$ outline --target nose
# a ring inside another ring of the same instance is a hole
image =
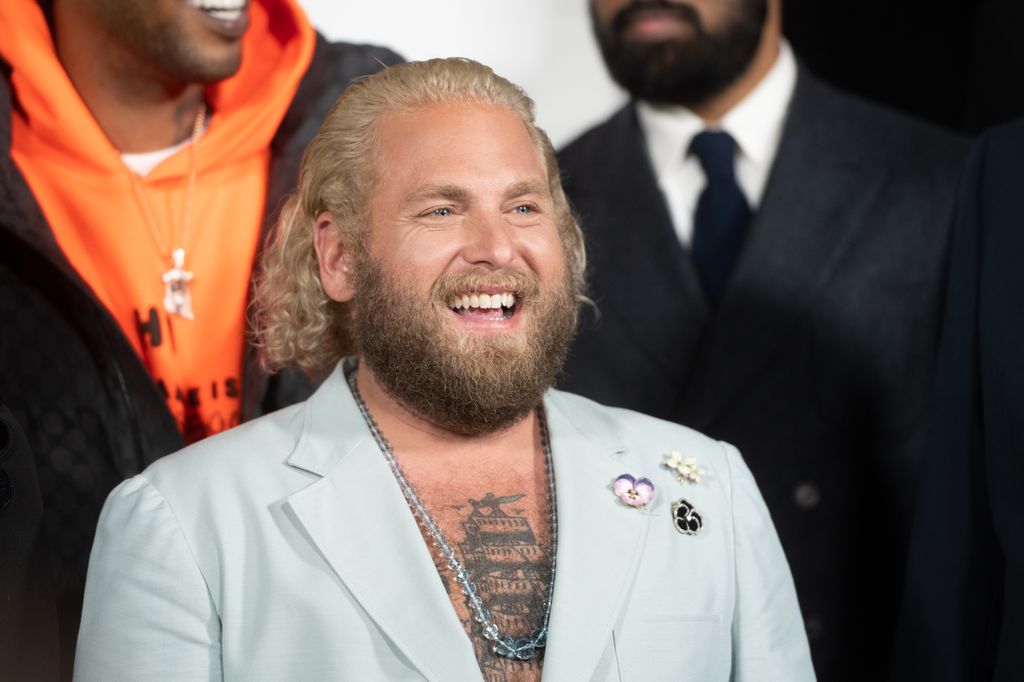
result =
[[[509,225],[499,216],[473,216],[464,223],[465,229],[462,257],[470,264],[498,269],[509,265],[515,257],[515,249],[514,226]]]

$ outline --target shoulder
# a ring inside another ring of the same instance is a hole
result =
[[[1024,244],[1024,230],[1020,230],[1020,217],[1024,212],[1021,206],[1020,190],[1024,185],[1024,118],[990,129],[980,135],[972,147],[961,182],[957,208],[958,228],[956,258],[972,260],[980,257],[983,251],[989,259],[994,257],[1007,266],[1004,272],[1016,276],[1017,255]],[[954,277],[978,278],[975,267],[966,269],[954,268]],[[986,280],[992,282],[991,269]]]
[[[968,172],[968,178],[976,183],[994,184],[1004,182],[1006,178],[1011,178],[1018,191],[1021,178],[1024,174],[1024,117],[1009,123],[992,128],[984,132],[976,141],[972,148],[971,159]]]
[[[368,44],[360,44],[345,42],[331,42],[318,33],[312,68],[331,68],[342,71],[352,78],[376,72],[383,68],[400,63],[404,61],[398,54],[386,47]]]
[[[987,130],[979,136],[979,143],[986,143],[998,146],[1007,146],[1015,150],[1019,153],[1021,149],[1024,149],[1024,118],[1019,118],[1015,120],[1001,125],[996,126]]]
[[[955,269],[951,286],[963,285],[956,277],[976,280],[985,304],[977,312],[979,324],[1004,330],[1017,329],[1010,321],[1021,318],[1018,313],[1024,297],[1020,284],[1024,279],[1020,266],[1020,255],[1024,249],[1024,207],[1020,193],[1024,185],[1024,118],[986,131],[975,144],[965,171],[959,198],[957,247],[961,252],[954,257],[975,260],[975,264],[965,269]],[[991,335],[980,341],[993,353],[997,347],[1009,357],[1013,356],[1013,338],[1005,332],[1000,335]]]
[[[586,168],[589,162],[608,153],[608,144],[612,141],[620,142],[632,132],[638,133],[639,129],[635,125],[635,119],[632,104],[627,104],[612,114],[609,118],[585,131],[559,150],[558,157],[560,167],[578,172]]]
[[[722,496],[719,500],[728,504],[737,478],[753,480],[737,449],[729,444],[682,425],[623,408],[605,406],[575,394],[553,390],[548,393],[547,406],[556,410],[584,436],[620,453],[623,465],[628,465],[635,472],[652,479],[656,485],[664,485],[674,480],[676,473],[665,467],[665,461],[676,452],[681,459],[691,459],[715,481],[709,488]]]
[[[301,436],[306,416],[306,403],[300,403],[256,419],[201,441],[156,461],[138,476],[157,490],[174,507],[186,502],[192,508],[231,500],[230,504],[245,498],[257,498],[284,493],[291,482],[287,460]]]
[[[829,141],[828,147],[839,149],[853,157],[896,171],[907,170],[919,175],[934,175],[955,181],[969,146],[967,138],[922,120],[828,85],[801,68],[791,106],[787,134],[799,134],[802,127],[817,129],[821,137]]]
[[[560,410],[582,431],[597,429],[613,434],[627,445],[634,443],[641,444],[651,441],[667,441],[673,439],[691,448],[697,448],[703,451],[720,451],[723,444],[691,428],[624,408],[606,406],[582,396],[564,391],[553,390],[548,393],[548,403]]]
[[[340,94],[352,81],[372,74],[388,66],[403,62],[402,58],[388,48],[372,45],[328,41],[318,33],[311,63],[302,79],[282,128],[287,131],[296,126],[309,127],[310,132],[301,136],[303,146],[317,129]]]

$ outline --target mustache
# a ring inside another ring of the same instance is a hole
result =
[[[474,271],[444,274],[432,284],[431,298],[444,305],[455,295],[461,295],[467,292],[495,288],[513,293],[521,301],[530,300],[540,294],[540,284],[538,278],[532,274],[516,268],[509,268],[496,271]]]
[[[654,10],[675,15],[679,19],[693,25],[698,31],[703,32],[703,24],[700,16],[695,8],[690,3],[680,3],[669,0],[635,0],[615,14],[610,21],[610,28],[617,33],[621,33],[634,21],[645,13]]]

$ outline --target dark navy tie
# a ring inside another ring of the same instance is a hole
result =
[[[694,228],[691,246],[691,254],[705,291],[712,303],[717,303],[735,264],[751,219],[751,211],[745,196],[736,181],[734,166],[736,143],[728,133],[720,131],[704,131],[694,136],[688,151],[698,157],[707,178],[707,185],[699,197],[694,218]]]

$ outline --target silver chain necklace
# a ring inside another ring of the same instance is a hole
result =
[[[546,645],[551,608],[555,573],[555,557],[557,545],[557,516],[553,467],[544,409],[538,408],[537,412],[548,485],[548,498],[551,526],[551,568],[548,587],[544,603],[544,613],[541,625],[528,636],[518,638],[501,634],[497,625],[492,619],[490,611],[484,604],[468,571],[459,559],[400,468],[388,442],[373,418],[363,400],[356,384],[357,371],[352,370],[347,377],[352,394],[363,417],[402,491],[409,506],[429,534],[443,556],[466,597],[475,619],[480,624],[483,637],[492,643],[492,653],[502,657],[515,660],[529,660],[535,658]]]

